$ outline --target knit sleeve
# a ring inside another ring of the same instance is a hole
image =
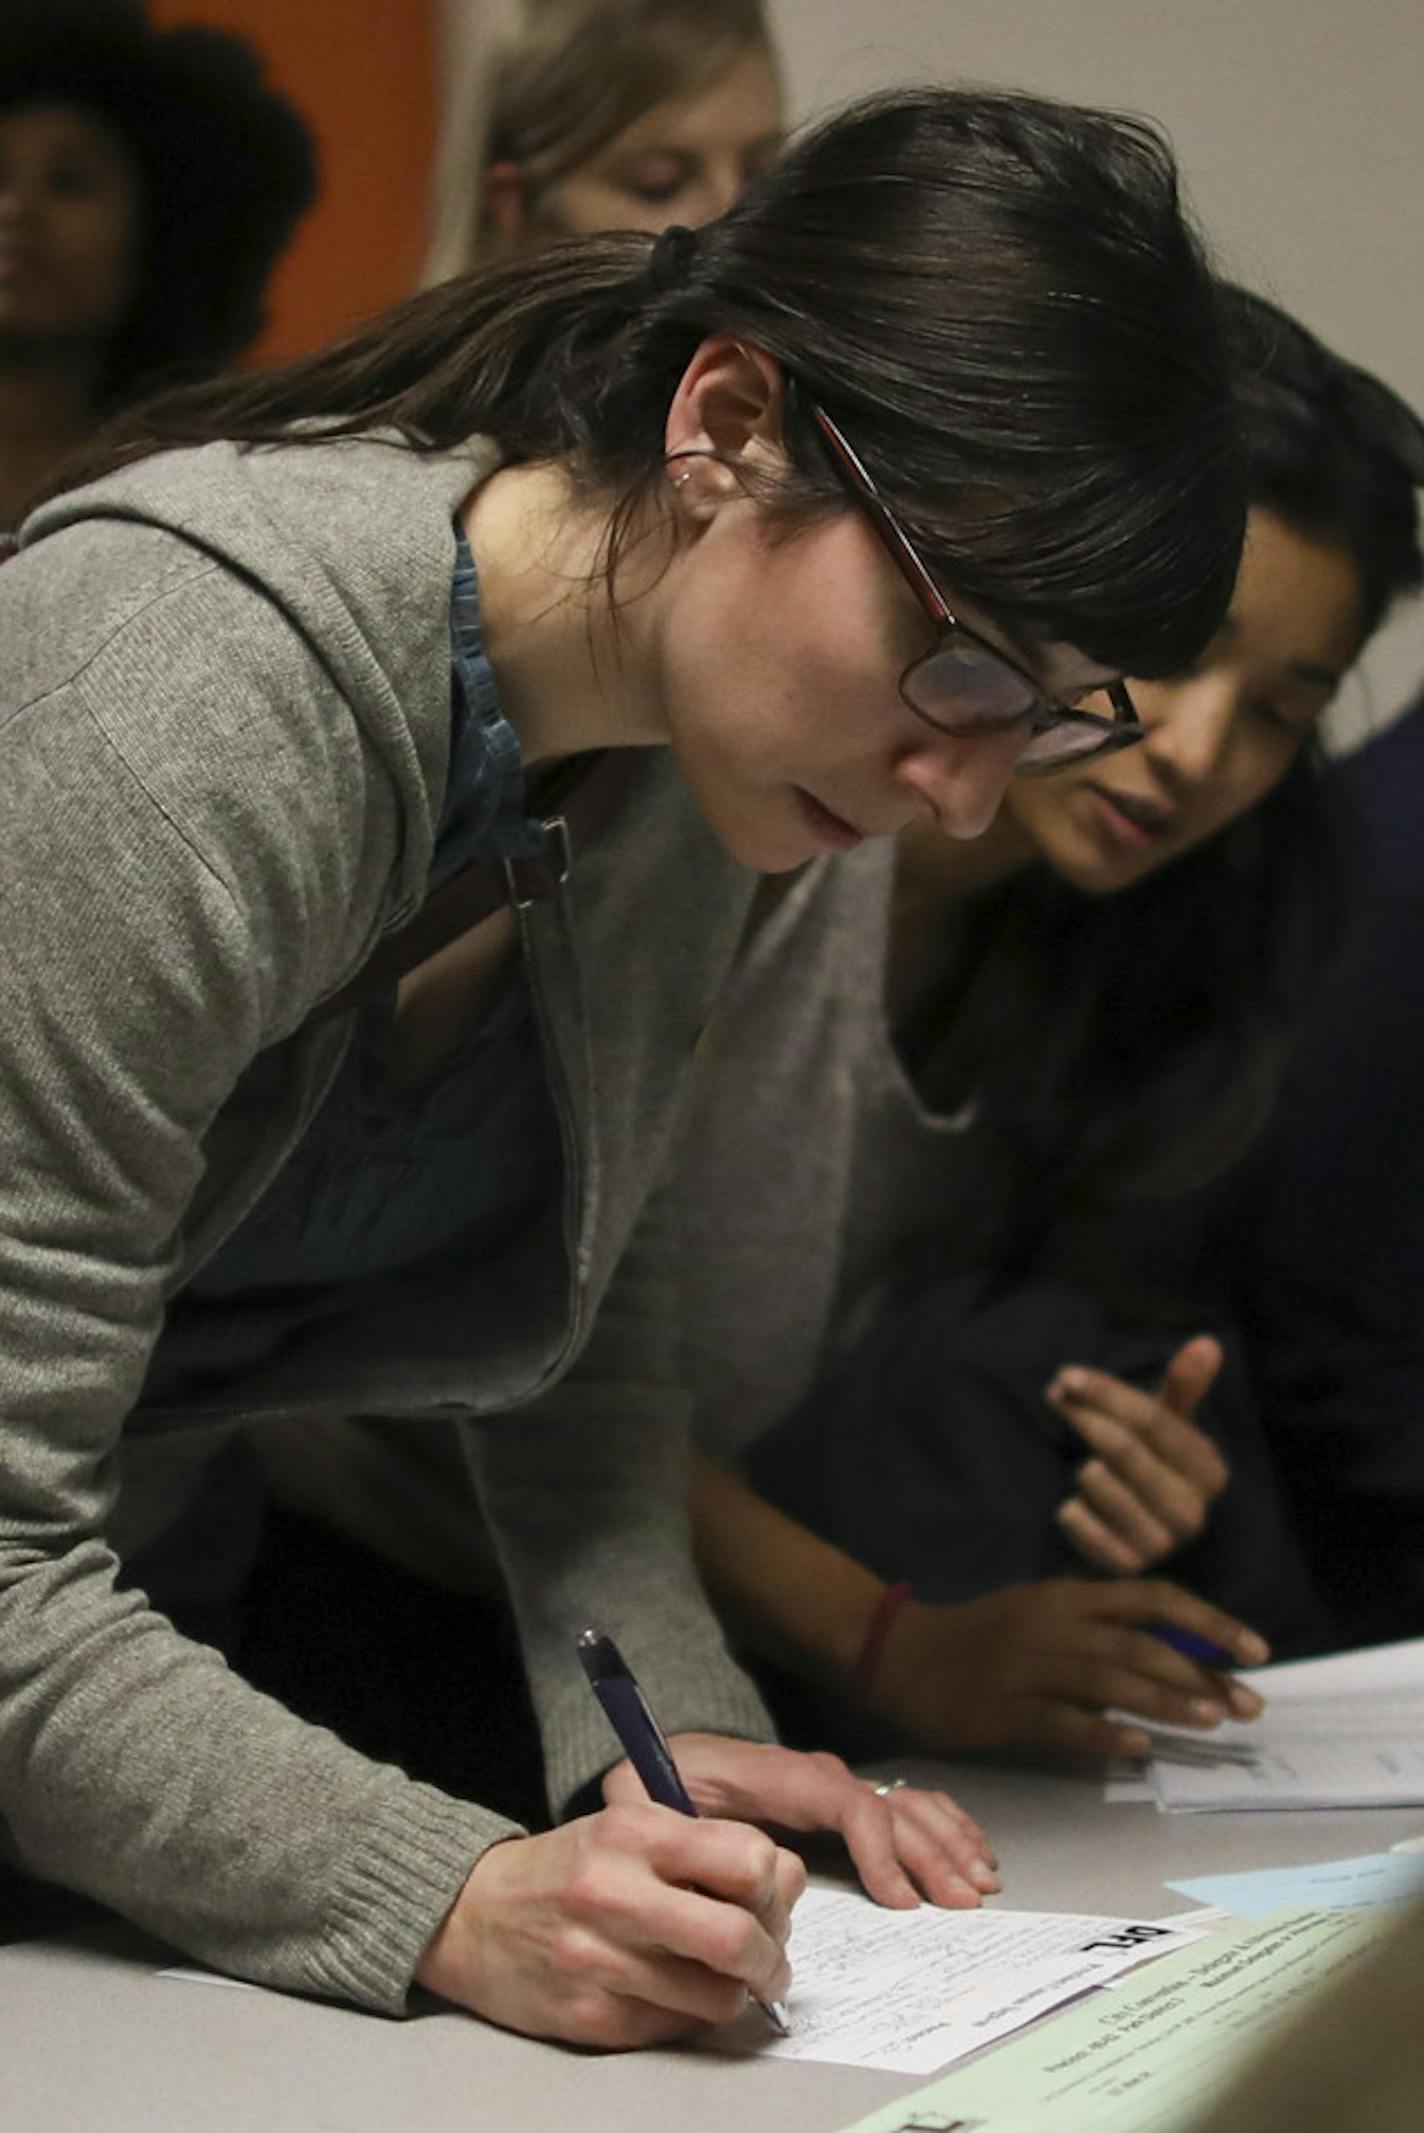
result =
[[[775,1734],[753,1685],[732,1660],[694,1567],[689,1520],[689,1403],[682,1381],[667,1191],[651,1202],[624,1254],[582,1356],[557,1386],[530,1409],[465,1428],[468,1451],[516,1612],[529,1679],[543,1737],[551,1802],[557,1811],[621,1755],[574,1653],[578,1631],[592,1626],[615,1638],[667,1734],[696,1730],[766,1741]]]
[[[119,1487],[121,1439],[177,1272],[183,1221],[204,1169],[204,1137],[243,1068],[343,974],[373,924],[399,826],[330,680],[300,641],[231,580],[155,534],[148,599],[40,694],[0,682],[0,1237],[0,1815],[8,1848],[32,1871],[94,1895],[197,1958],[267,1983],[399,2011],[421,1952],[481,1850],[511,1825],[362,1757],[237,1679],[216,1652],[184,1640],[138,1590],[117,1591],[109,1529]],[[106,536],[78,534],[46,583],[47,625],[63,638],[62,594],[82,604],[86,582],[105,586]],[[28,600],[25,555],[4,570]],[[270,657],[254,658],[254,632],[270,636]]]

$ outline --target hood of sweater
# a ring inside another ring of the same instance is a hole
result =
[[[162,453],[56,498],[33,513],[22,530],[22,551],[69,527],[100,519],[137,520],[169,531],[236,571],[300,632],[329,673],[402,796],[403,833],[393,918],[415,907],[424,891],[446,775],[450,732],[450,583],[455,557],[453,519],[463,499],[498,465],[498,447],[480,438],[453,452],[418,454],[393,433],[253,448],[224,441]]]

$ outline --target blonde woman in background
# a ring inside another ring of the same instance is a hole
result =
[[[453,99],[438,173],[428,283],[559,235],[617,229],[659,231],[672,222],[700,226],[726,211],[748,181],[779,153],[784,125],[780,78],[762,0],[600,0],[500,0],[470,24],[456,58],[464,77]]]

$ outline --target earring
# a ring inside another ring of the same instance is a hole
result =
[[[683,471],[674,477],[673,487],[680,488],[692,479],[692,470],[688,469]]]

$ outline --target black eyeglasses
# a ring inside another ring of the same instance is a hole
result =
[[[933,645],[901,673],[898,690],[908,707],[929,725],[955,736],[991,735],[1023,725],[1029,736],[1016,768],[1020,774],[1043,775],[1135,744],[1145,734],[1123,681],[1112,681],[1085,692],[1083,700],[1070,704],[1046,696],[1034,675],[955,616],[919,553],[876,489],[860,458],[834,421],[817,402],[801,399],[828,447],[836,471],[937,630]]]

